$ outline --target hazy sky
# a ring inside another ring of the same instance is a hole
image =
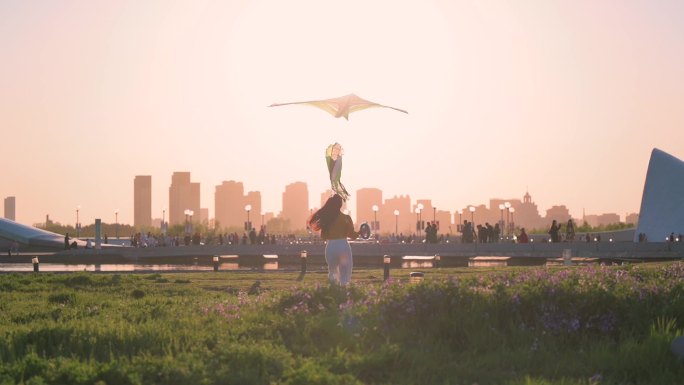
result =
[[[684,158],[684,1],[570,0],[566,1],[292,0],[96,1],[0,0],[0,125],[3,166],[0,170],[0,197],[17,196],[17,221],[28,224],[44,221],[45,213],[58,222],[74,224],[76,207],[80,205],[81,222],[114,221],[114,210],[120,209],[119,222],[132,223],[134,175],[153,175],[153,217],[167,206],[172,171],[190,171],[194,182],[201,182],[201,203],[213,216],[215,186],[226,180],[243,181],[246,191],[261,190],[264,210],[279,213],[284,186],[295,181],[308,182],[311,205],[319,205],[320,195],[329,185],[323,150],[336,140],[345,147],[342,181],[352,193],[367,186],[383,189],[385,199],[403,193],[415,199],[432,199],[437,209],[454,211],[470,204],[488,203],[488,198],[521,198],[528,189],[542,214],[554,204],[567,204],[572,215],[638,212],[650,151],[655,146],[679,158]],[[266,107],[272,103],[331,98],[354,92],[366,99],[408,110],[409,116],[386,108],[352,113],[348,122],[307,106]]]

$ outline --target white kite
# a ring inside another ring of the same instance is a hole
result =
[[[336,118],[343,117],[348,120],[350,113],[373,107],[377,107],[388,108],[408,114],[408,112],[401,109],[372,102],[361,98],[354,94],[350,94],[348,95],[332,99],[284,103],[275,103],[269,106],[270,107],[298,104],[305,104],[317,107],[326,111]]]

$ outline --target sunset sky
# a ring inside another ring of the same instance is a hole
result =
[[[111,223],[118,208],[120,223],[133,222],[133,176],[152,175],[154,218],[168,205],[168,189],[173,171],[191,171],[193,181],[201,183],[201,203],[213,218],[215,186],[226,180],[243,181],[246,191],[261,190],[264,211],[279,213],[284,186],[298,180],[308,183],[311,205],[319,206],[320,194],[330,186],[323,153],[328,144],[339,141],[345,149],[342,181],[352,193],[351,208],[358,188],[382,188],[385,198],[408,193],[412,199],[431,199],[438,210],[456,211],[470,204],[487,204],[489,198],[521,198],[528,189],[542,214],[554,204],[566,204],[572,215],[614,213],[638,212],[650,151],[655,147],[684,159],[684,0],[645,0],[491,1],[427,0],[289,0],[162,0],[0,1],[0,125],[3,166],[0,170],[0,197],[17,196],[17,221],[28,224],[43,222],[47,213],[55,221],[73,225],[77,205],[84,225],[98,218]],[[408,115],[388,109],[370,109],[351,114],[349,122],[308,106],[266,107],[273,103],[332,98],[350,93],[409,111]]]

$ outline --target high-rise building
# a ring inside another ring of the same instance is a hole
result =
[[[410,196],[406,195],[396,196],[396,194],[393,198],[385,199],[385,203],[382,207],[382,216],[379,217],[381,232],[387,231],[393,233],[407,235],[415,233],[415,214],[411,212],[411,203]]]
[[[152,223],[152,199],[151,176],[147,175],[137,175],[134,180],[134,226],[137,228],[146,227],[150,227]]]
[[[289,221],[289,230],[293,231],[306,229],[306,221],[310,214],[308,203],[308,189],[306,183],[302,182],[295,182],[285,187],[285,191],[282,196],[283,198],[282,211],[281,216],[284,220]]]
[[[249,191],[245,197],[245,206],[250,204],[249,217],[249,221],[251,224],[251,226],[259,230],[261,225],[261,215],[262,211],[261,204],[261,196],[260,192],[256,191]],[[247,219],[245,216],[245,221]]]
[[[218,223],[218,228],[228,229],[237,227],[244,230],[248,214],[246,208],[249,204],[249,220],[252,226],[258,229],[261,225],[261,217],[262,211],[261,194],[257,191],[250,191],[245,196],[244,191],[243,183],[234,181],[224,181],[221,185],[216,186],[215,195],[215,218]]]
[[[191,183],[190,172],[174,172],[172,176],[172,182],[169,188],[169,222],[170,226],[184,224],[186,219],[185,211],[190,209],[193,213],[193,222],[199,221],[200,217],[200,183]]]
[[[4,198],[4,218],[9,220],[16,221],[16,198],[13,196],[9,197]]]
[[[215,193],[215,219],[218,228],[225,229],[236,227],[242,228],[244,220],[244,208],[245,204],[244,189],[242,182],[230,181],[225,181],[220,185],[216,186]]]
[[[375,188],[364,188],[357,190],[356,211],[356,221],[360,224],[366,222],[370,225],[372,230],[376,232],[381,229],[375,227],[373,223],[377,219],[378,224],[382,222],[388,223],[383,220],[384,211],[382,203],[382,190]],[[377,213],[373,211],[374,204],[378,209]]]

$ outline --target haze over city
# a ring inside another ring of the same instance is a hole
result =
[[[156,219],[167,206],[172,172],[188,170],[201,186],[201,203],[214,217],[214,189],[224,181],[241,181],[247,191],[261,191],[262,211],[279,213],[285,186],[298,181],[308,184],[310,207],[320,206],[320,194],[331,187],[323,153],[327,145],[339,141],[345,149],[342,181],[351,193],[350,210],[355,213],[354,193],[361,188],[380,188],[386,198],[404,194],[414,201],[428,198],[437,209],[454,212],[468,205],[488,204],[490,198],[519,199],[529,190],[541,212],[559,203],[568,206],[571,215],[638,212],[650,152],[654,146],[682,159],[684,142],[680,139],[684,116],[684,1],[477,1],[348,1],[344,3],[308,0],[281,2],[272,0],[200,1],[74,1],[46,2],[32,0],[17,2],[0,1],[0,119],[5,167],[0,168],[0,198],[16,196],[18,223],[42,223],[47,213],[54,222],[75,223],[75,208],[80,206],[80,223],[113,222],[116,209],[120,223],[133,223],[133,176],[152,175],[152,212]],[[369,100],[407,110],[408,115],[385,109],[371,109],[353,113],[347,122],[305,105],[268,108],[269,104],[338,97],[352,92]]]

